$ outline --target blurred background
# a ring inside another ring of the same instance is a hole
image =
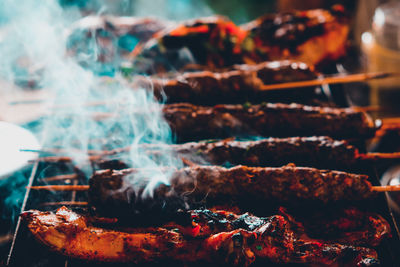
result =
[[[59,0],[63,6],[77,6],[87,13],[99,13],[130,16],[130,15],[141,16],[155,16],[168,19],[187,19],[215,14],[219,14],[227,16],[238,24],[243,23],[265,14],[277,11],[286,11],[296,9],[301,10],[328,7],[339,3],[345,6],[348,10],[353,11],[358,4],[358,1],[332,0],[307,0],[303,1],[289,0],[250,0],[246,1],[234,0],[230,1],[216,0],[156,0],[152,1],[140,0],[122,0],[118,1],[108,0],[103,1],[99,0]],[[372,9],[382,1],[371,0],[373,1],[360,1],[360,4],[364,4],[371,5]]]

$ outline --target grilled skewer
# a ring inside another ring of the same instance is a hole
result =
[[[367,114],[356,109],[309,106],[298,104],[276,104],[266,103],[254,105],[247,103],[240,105],[217,105],[212,107],[200,106],[184,103],[164,105],[162,110],[165,119],[171,128],[178,142],[185,142],[195,140],[235,137],[263,136],[268,137],[279,137],[324,135],[339,139],[356,139],[372,137],[379,126]],[[125,111],[114,113],[101,113],[99,118],[94,115],[93,119],[104,120],[130,116],[134,113],[142,113],[147,114],[152,111],[134,110],[130,113]],[[62,114],[66,119],[72,114],[64,113]]]
[[[234,105],[219,105],[212,107],[197,106],[189,104],[175,104],[165,105],[163,111],[165,118],[180,142],[185,141],[218,138],[224,138],[234,136],[267,136],[278,137],[299,136],[326,135],[338,139],[372,137],[376,129],[374,123],[365,113],[354,110],[350,108],[345,109],[322,107],[314,107],[297,104],[288,105],[284,104]]]
[[[331,171],[288,165],[280,168],[264,167],[251,167],[239,166],[231,168],[226,168],[214,166],[208,166],[188,167],[177,170],[173,173],[170,179],[171,184],[167,189],[163,186],[156,190],[155,194],[184,197],[196,201],[200,201],[207,197],[206,201],[223,201],[233,199],[269,200],[281,203],[314,202],[327,203],[341,201],[356,201],[370,198],[377,195],[366,175],[359,175],[336,171]],[[95,207],[106,207],[111,197],[113,201],[120,201],[122,205],[126,205],[127,199],[133,200],[137,199],[136,193],[132,193],[132,188],[128,183],[134,179],[136,169],[126,169],[118,171],[108,170],[96,172],[89,181],[89,200]]]
[[[171,145],[152,145],[144,144],[137,148],[147,154],[156,161],[166,151],[174,153],[178,157],[187,159],[196,164],[202,165],[206,164],[219,165],[229,164],[234,165],[276,167],[291,163],[293,163],[299,166],[320,168],[321,169],[340,169],[347,170],[370,162],[385,159],[400,159],[400,153],[360,153],[357,148],[342,140],[335,140],[329,137],[323,136],[317,137],[305,137],[273,138],[263,139],[256,141],[237,141],[231,140],[194,142]],[[128,168],[129,163],[124,163],[131,148],[127,147],[108,151],[91,151],[88,157],[92,164],[100,168],[107,169],[109,168],[116,169]],[[73,158],[66,156],[56,156],[51,156],[39,157],[38,160],[45,162],[72,162]],[[67,155],[68,151],[50,150],[37,151],[44,153],[63,153]]]
[[[319,75],[313,69],[304,63],[286,60],[282,61],[265,62],[257,65],[236,65],[227,70],[213,71],[189,72],[181,74],[165,79],[144,77],[146,78],[136,77],[132,86],[134,88],[141,87],[153,89],[156,97],[159,99],[164,99],[169,103],[187,102],[195,104],[207,105],[211,105],[227,103],[243,103],[247,101],[254,103],[259,103],[263,101],[271,102],[292,103],[292,102],[317,105],[327,101],[326,97],[321,93],[317,93],[314,86],[304,90],[287,90],[279,92],[266,91],[262,89],[267,85],[270,85],[316,79]]]
[[[213,17],[195,20],[179,26],[169,31],[159,34],[141,49],[137,49],[134,54],[156,61],[154,66],[147,66],[147,70],[160,71],[171,68],[179,69],[189,60],[178,62],[173,66],[168,66],[165,62],[174,62],[168,59],[173,58],[175,51],[184,47],[189,50],[197,63],[204,65],[216,67],[229,66],[235,64],[261,62],[268,60],[277,60],[288,59],[299,60],[311,65],[336,60],[345,54],[346,48],[347,35],[349,30],[348,21],[341,6],[335,6],[329,10],[320,10],[296,11],[289,13],[271,15],[260,18],[241,27],[237,27],[234,23],[223,17]],[[139,59],[139,67],[143,66],[143,61]]]
[[[317,85],[358,82],[376,79],[388,78],[400,75],[397,73],[386,72],[328,76],[323,78],[311,67],[301,62],[284,60],[265,62],[254,65],[234,65],[231,69],[220,71],[213,71],[189,72],[181,74],[165,79],[144,77],[138,76],[132,86],[134,88],[140,87],[151,88],[158,99],[165,99],[168,103],[187,102],[195,104],[210,105],[229,103],[242,103],[249,101],[253,103],[268,102],[292,103],[292,102],[316,105],[327,102],[327,98],[320,92],[316,90]],[[290,90],[301,88],[303,90]]]
[[[112,216],[131,216],[139,212],[153,212],[161,207],[166,210],[172,206],[180,206],[184,208],[185,203],[201,203],[206,201],[215,203],[236,200],[252,202],[259,201],[268,201],[272,203],[294,204],[299,203],[311,203],[316,204],[344,202],[348,201],[353,202],[372,198],[377,195],[380,187],[373,187],[369,181],[368,176],[336,171],[332,171],[288,165],[280,168],[270,168],[237,166],[229,169],[216,166],[202,166],[182,168],[173,172],[170,177],[170,185],[160,184],[154,188],[154,197],[150,200],[141,197],[147,185],[139,182],[135,177],[140,177],[141,181],[145,181],[154,174],[153,169],[144,169],[104,170],[96,172],[89,181],[89,185],[71,186],[34,186],[30,189],[39,190],[72,190],[89,191],[89,203],[100,212]]]
[[[304,63],[285,60],[283,61],[266,62],[256,65],[235,65],[232,69],[218,72],[206,71],[180,74],[166,78],[144,76],[136,75],[130,86],[134,88],[149,88],[158,100],[169,103],[187,102],[193,104],[206,105],[244,103],[262,103],[267,101],[271,103],[297,103],[322,106],[334,106],[327,101],[328,97],[315,87],[330,84],[360,82],[375,79],[392,78],[400,75],[400,73],[389,72],[366,73],[343,75],[337,75],[315,78],[317,74]],[[365,107],[351,107],[355,110],[367,112],[375,112],[384,109],[377,106],[367,106]],[[90,102],[83,105],[86,107],[97,106],[104,106],[108,102]],[[56,105],[56,109],[64,109],[78,106],[73,104]],[[113,83],[112,78],[104,78],[108,82]],[[292,90],[301,88],[303,90]]]
[[[307,238],[301,238],[292,228],[294,223],[283,216],[279,215],[263,218],[256,217],[248,214],[238,215],[221,211],[216,213],[206,210],[192,211],[182,223],[173,222],[160,227],[131,229],[127,232],[109,229],[99,228],[91,225],[90,219],[62,207],[56,213],[44,212],[33,210],[22,213],[22,217],[27,224],[29,229],[36,238],[51,249],[68,256],[88,260],[119,262],[151,262],[163,260],[172,260],[184,262],[215,262],[226,263],[236,266],[247,266],[251,264],[257,259],[268,259],[273,262],[280,263],[301,263],[319,265],[327,265],[338,263],[362,266],[372,266],[378,264],[377,253],[372,249],[341,244],[324,242]]]

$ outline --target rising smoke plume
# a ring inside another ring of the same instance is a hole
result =
[[[35,130],[44,148],[59,148],[72,151],[76,149],[81,151],[109,149],[132,146],[128,161],[131,167],[146,169],[146,174],[137,173],[134,181],[127,181],[127,186],[144,185],[144,190],[140,190],[144,197],[151,197],[154,188],[161,184],[168,185],[170,173],[159,169],[163,166],[183,167],[181,161],[171,151],[165,150],[155,161],[140,149],[140,144],[150,143],[159,144],[171,144],[174,140],[171,131],[162,114],[162,103],[155,102],[151,88],[131,88],[126,85],[124,80],[117,72],[112,81],[105,81],[89,68],[97,59],[97,48],[94,44],[92,51],[79,53],[72,57],[67,54],[68,28],[83,16],[75,6],[64,10],[56,0],[44,0],[39,2],[34,0],[3,0],[0,4],[0,15],[3,31],[0,46],[0,54],[2,61],[0,65],[0,78],[15,84],[22,80],[34,79],[38,90],[48,90],[53,97],[43,104],[47,106],[47,114],[39,120]],[[88,165],[87,155],[72,153],[70,155],[78,166]],[[119,116],[98,120],[93,114],[116,112]],[[88,108],[87,103],[107,100],[104,105]],[[136,14],[147,15],[145,9],[135,11]],[[90,177],[91,168],[82,170]],[[1,88],[0,90],[15,90],[10,88]],[[24,185],[18,190],[25,191]],[[107,10],[107,6],[103,6],[102,11]],[[153,170],[151,176],[148,170]],[[91,38],[96,38],[95,33]],[[56,108],[60,106],[67,108]]]

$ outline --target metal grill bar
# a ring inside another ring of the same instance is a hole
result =
[[[38,168],[39,162],[36,162],[33,167],[32,170],[31,174],[28,180],[27,189],[25,193],[23,201],[20,212],[21,213],[24,211],[29,197],[30,189],[30,188],[33,184]],[[8,266],[10,263],[11,258],[14,250],[16,240],[19,229],[21,225],[21,217],[19,217],[17,222],[13,238],[9,253],[7,259],[6,265]]]

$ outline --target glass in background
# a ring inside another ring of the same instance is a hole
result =
[[[361,34],[361,49],[365,56],[366,60],[365,64],[366,70],[372,72],[381,71],[400,72],[400,2],[396,1],[379,5],[375,10],[370,30]],[[386,117],[395,116],[400,114],[400,78],[392,78],[390,79],[370,81],[370,104],[374,106],[378,106],[383,109],[377,115],[380,117]]]

